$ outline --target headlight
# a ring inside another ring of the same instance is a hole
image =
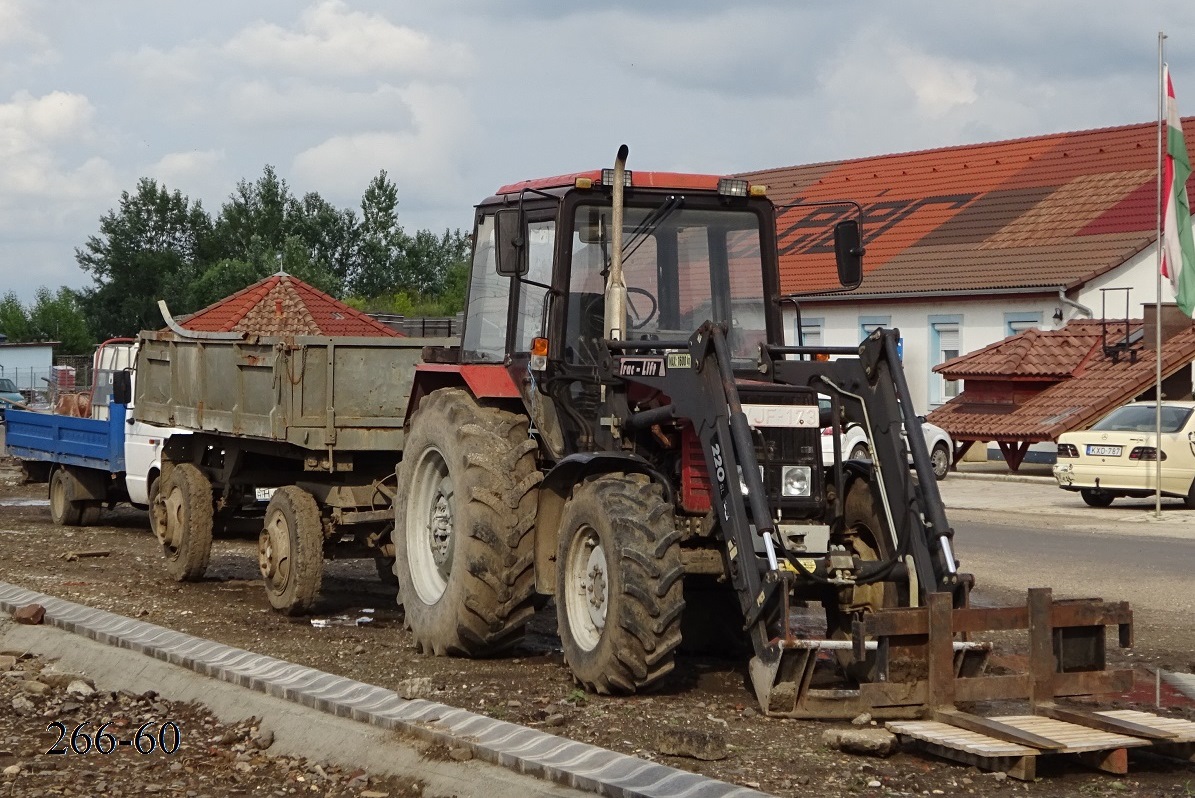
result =
[[[782,473],[782,495],[788,497],[805,497],[810,496],[811,486],[811,470],[809,466],[784,466]]]

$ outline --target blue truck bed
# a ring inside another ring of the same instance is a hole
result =
[[[125,458],[124,454],[126,405],[112,403],[109,407],[110,418],[106,420],[72,417],[55,414],[8,409],[5,415],[5,447],[9,455],[18,459],[49,462],[79,466],[116,473],[125,471]]]

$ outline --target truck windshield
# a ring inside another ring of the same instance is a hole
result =
[[[728,324],[732,356],[738,361],[754,360],[766,335],[760,217],[749,209],[689,208],[672,197],[663,213],[661,207],[626,207],[624,215],[624,276],[628,291],[628,319],[624,337],[631,339],[686,339],[707,319]],[[603,336],[604,286],[611,257],[611,207],[583,205],[576,210],[571,250],[572,256],[565,357],[574,362],[592,362],[593,350],[586,342]]]

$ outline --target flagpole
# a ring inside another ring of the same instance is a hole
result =
[[[1162,256],[1163,126],[1166,93],[1164,53],[1165,33],[1159,30],[1158,37],[1158,114],[1157,137],[1156,246],[1157,261],[1155,265],[1156,287],[1155,326],[1155,518],[1161,520],[1161,481],[1162,475],[1161,456],[1162,446],[1161,431],[1162,373],[1162,281],[1161,264]]]

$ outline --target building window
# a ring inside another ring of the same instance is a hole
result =
[[[793,340],[800,346],[824,346],[823,330],[824,318],[801,318],[800,327],[798,331],[795,319]]]
[[[887,328],[891,327],[891,316],[860,316],[858,320],[860,329],[860,340],[864,339],[873,332],[880,327]]]
[[[1015,335],[1029,329],[1042,328],[1042,312],[1006,312],[1004,315],[1005,327],[1007,336]]]
[[[928,318],[930,334],[930,377],[931,403],[942,404],[958,395],[960,388],[960,381],[949,381],[943,378],[941,374],[933,372],[932,368],[958,356],[961,350],[961,337],[962,316],[932,316]]]

